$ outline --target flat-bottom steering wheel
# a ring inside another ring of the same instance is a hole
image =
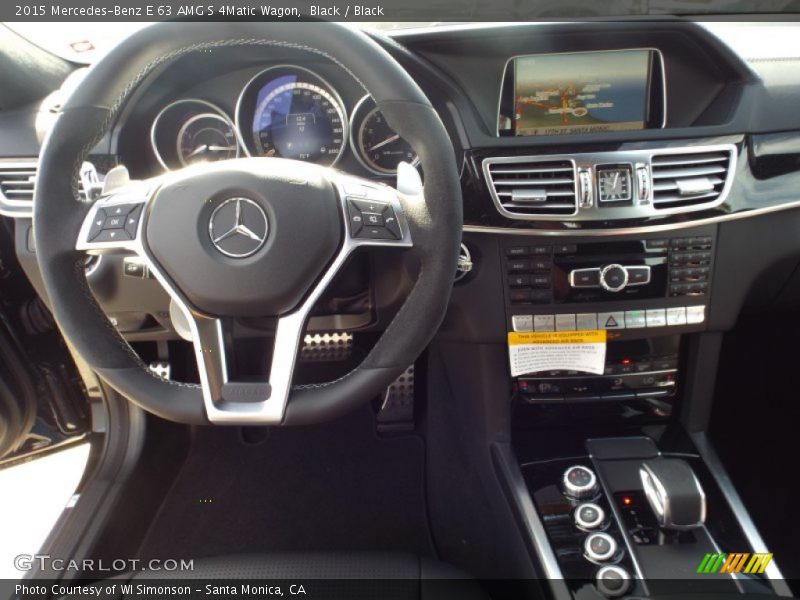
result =
[[[34,206],[34,231],[38,262],[53,311],[62,332],[86,362],[112,387],[141,407],[164,418],[189,424],[308,424],[336,418],[374,397],[418,357],[442,321],[452,286],[462,228],[462,210],[459,180],[453,149],[442,122],[419,87],[385,50],[360,31],[330,23],[159,23],[134,34],[94,65],[62,110],[41,152]],[[164,176],[117,187],[90,204],[77,194],[77,171],[89,152],[111,127],[133,91],[157,68],[190,52],[236,46],[292,48],[327,58],[342,67],[371,94],[390,126],[416,149],[425,173],[424,190],[409,172],[409,185],[397,189],[298,161],[270,158],[240,159],[190,167]],[[411,254],[419,262],[419,275],[399,311],[361,364],[337,381],[309,386],[293,386],[294,367],[310,310],[351,254],[359,248],[379,246]],[[152,373],[110,323],[88,287],[83,266],[85,252],[125,252],[140,256],[169,295],[190,327],[201,385],[169,381]],[[232,381],[225,359],[226,324],[237,317],[275,317],[276,329],[267,382]],[[366,226],[364,213],[381,215],[384,225],[380,229]],[[106,228],[108,219],[124,220],[124,227]]]

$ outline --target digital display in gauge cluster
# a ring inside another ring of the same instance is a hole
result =
[[[237,104],[236,121],[249,152],[253,156],[279,157],[307,161],[329,167],[337,162],[346,145],[348,125],[343,104],[337,92],[318,75],[294,65],[268,68],[255,76],[244,89]]]

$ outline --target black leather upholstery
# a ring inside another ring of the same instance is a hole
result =
[[[206,584],[221,586],[246,582],[254,586],[267,584],[281,586],[284,596],[290,596],[289,585],[302,585],[306,594],[297,596],[319,600],[339,599],[352,600],[359,598],[389,600],[484,600],[488,598],[476,581],[458,569],[440,562],[410,554],[388,553],[349,553],[296,553],[230,556],[215,558],[194,559],[193,570],[173,571],[142,571],[114,578],[119,599],[127,598],[120,584],[126,580],[134,586],[140,584],[156,587],[166,585],[182,585],[182,581],[192,580],[192,589],[203,589]]]

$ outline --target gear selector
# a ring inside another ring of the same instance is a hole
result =
[[[694,529],[703,525],[706,515],[706,499],[704,491],[689,464],[682,459],[659,458],[644,461],[640,468],[640,475],[646,497],[661,527],[665,529],[680,530]]]

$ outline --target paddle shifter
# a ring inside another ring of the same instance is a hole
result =
[[[661,528],[676,530],[694,529],[703,525],[706,515],[706,496],[689,464],[682,459],[658,458],[643,462],[640,468],[640,475],[645,494]]]

